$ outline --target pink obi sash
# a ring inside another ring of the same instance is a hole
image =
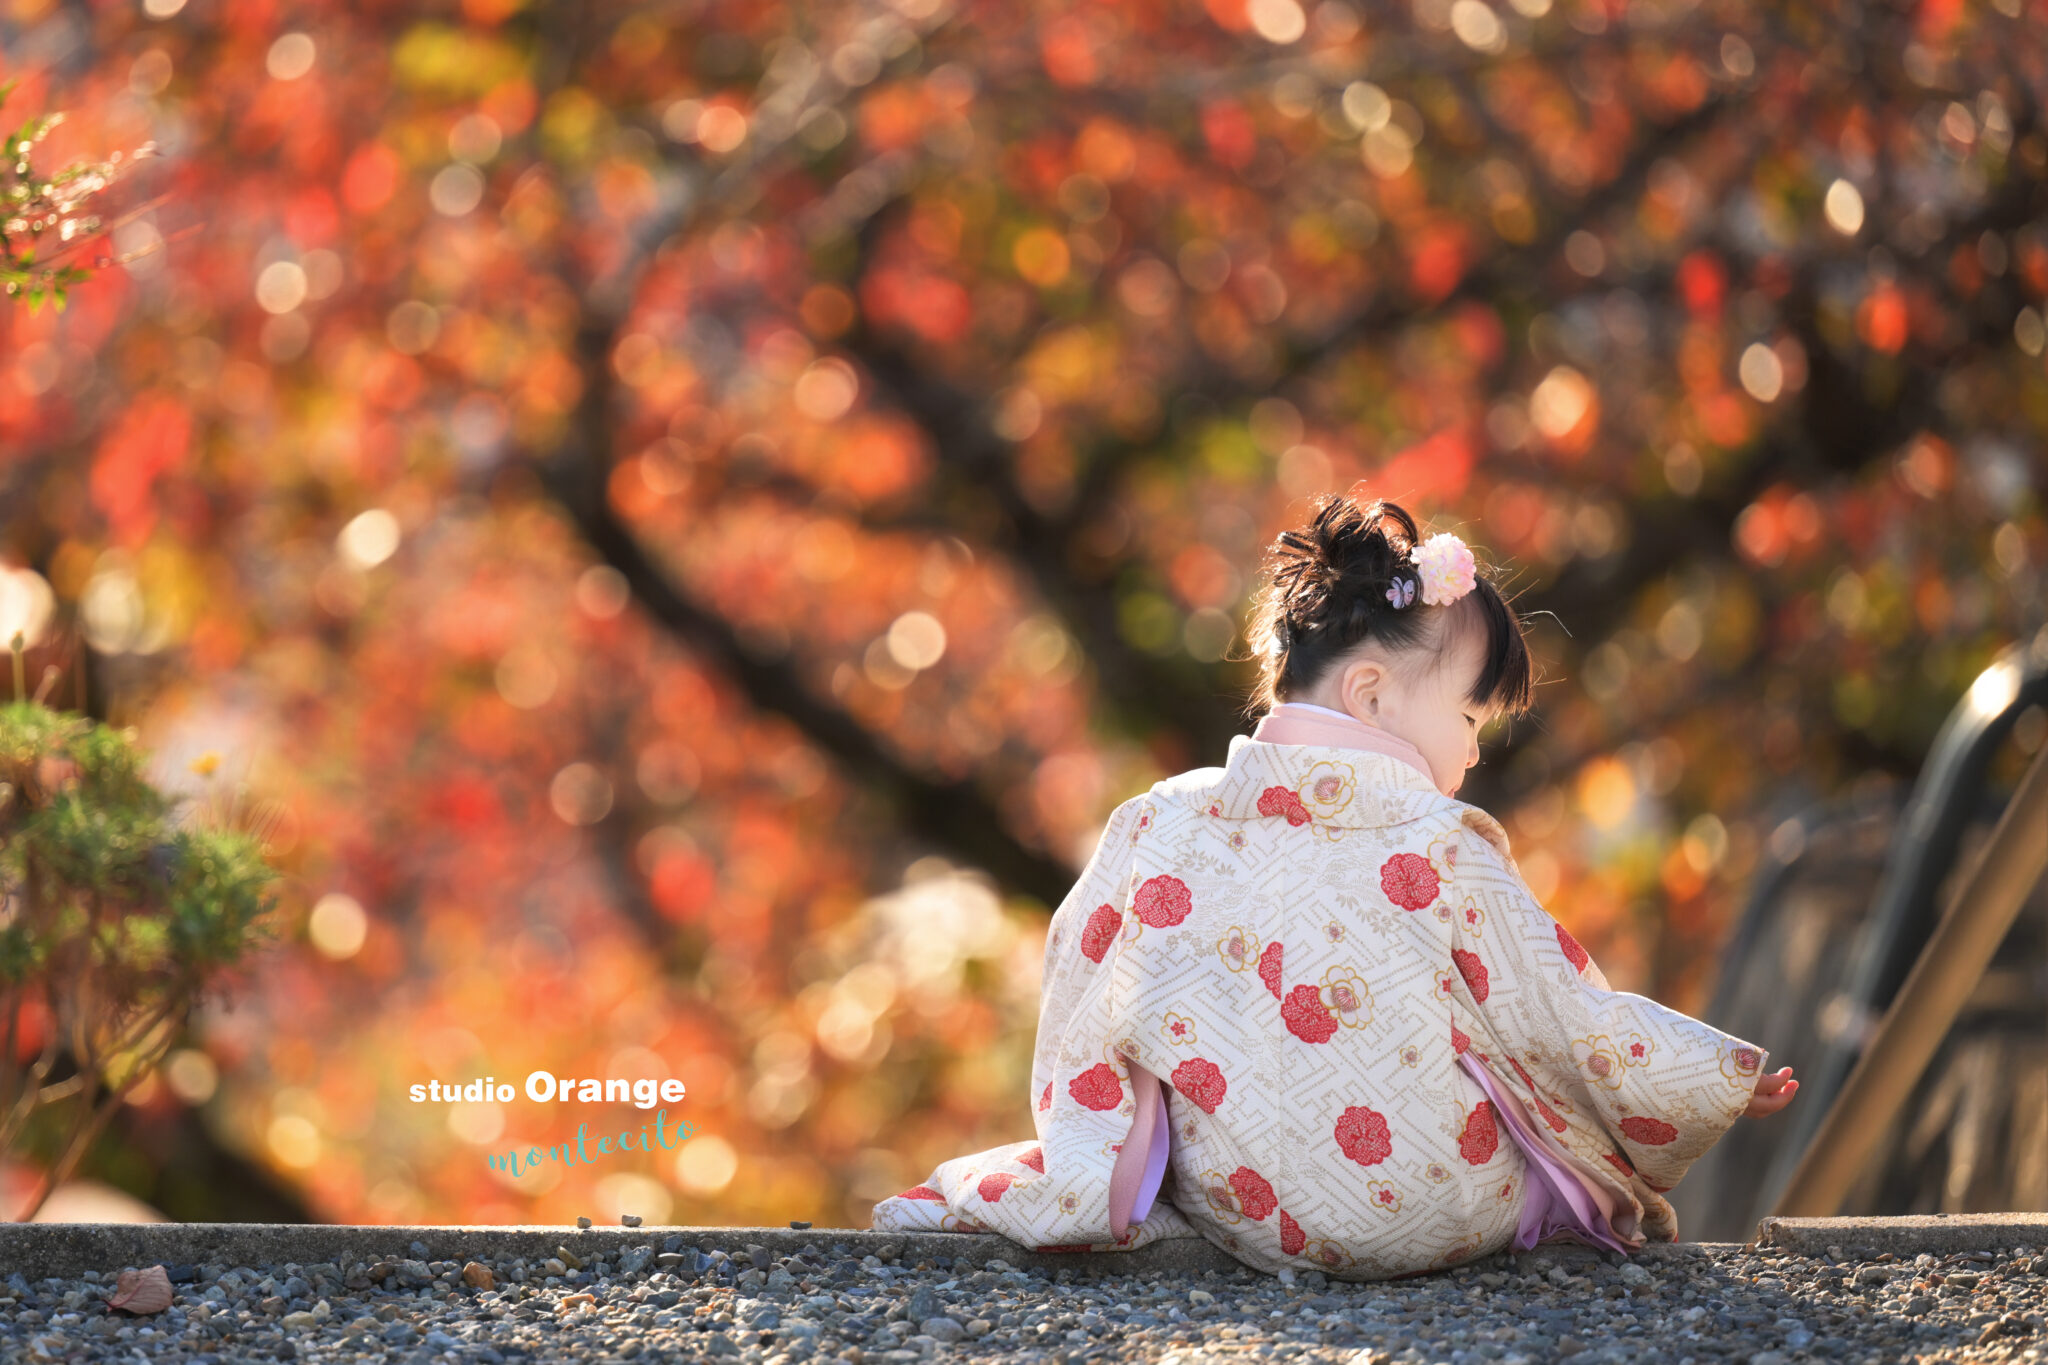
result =
[[[1504,1095],[1484,1066],[1468,1052],[1459,1055],[1459,1061],[1486,1093],[1515,1143],[1522,1151],[1527,1169],[1523,1209],[1512,1248],[1518,1251],[1531,1249],[1540,1242],[1557,1238],[1626,1253],[1634,1249],[1612,1233],[1609,1210],[1535,1130],[1520,1103]]]
[[[1163,1087],[1149,1071],[1126,1059],[1138,1111],[1112,1170],[1110,1185],[1110,1216],[1113,1236],[1120,1240],[1131,1224],[1145,1221],[1162,1181],[1169,1147],[1170,1123]]]

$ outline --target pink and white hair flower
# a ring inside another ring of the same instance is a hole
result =
[[[1422,601],[1431,605],[1445,605],[1455,601],[1473,589],[1476,582],[1476,564],[1472,552],[1460,538],[1450,533],[1437,533],[1414,548],[1409,555],[1420,576]]]

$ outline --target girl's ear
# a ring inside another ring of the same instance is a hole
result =
[[[1379,693],[1387,682],[1386,669],[1377,661],[1365,660],[1351,665],[1344,673],[1340,696],[1346,707],[1355,714],[1377,716],[1379,712]]]

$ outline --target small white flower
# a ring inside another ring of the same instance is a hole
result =
[[[1422,601],[1432,605],[1445,605],[1465,595],[1476,584],[1476,564],[1472,552],[1460,538],[1450,533],[1438,533],[1413,549],[1410,556],[1420,576]]]

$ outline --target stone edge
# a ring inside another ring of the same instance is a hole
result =
[[[428,1260],[540,1258],[564,1245],[584,1257],[682,1238],[683,1244],[740,1255],[756,1245],[778,1258],[810,1247],[829,1256],[837,1243],[856,1259],[870,1255],[910,1267],[940,1255],[979,1268],[996,1259],[1026,1271],[1122,1274],[1162,1271],[1227,1274],[1241,1266],[1227,1251],[1199,1237],[1166,1238],[1128,1252],[1039,1253],[991,1233],[885,1233],[849,1228],[659,1226],[574,1228],[550,1225],[98,1224],[0,1224],[0,1266],[34,1279],[157,1264],[277,1265],[406,1258],[414,1241],[426,1245]],[[1755,1246],[1817,1256],[1837,1247],[1851,1255],[1904,1255],[2048,1247],[2048,1214],[2017,1213],[1876,1218],[1763,1219]],[[1642,1261],[1689,1259],[1737,1252],[1743,1244],[1653,1243],[1635,1254]],[[1578,1245],[1547,1245],[1514,1259],[1519,1269],[1590,1262],[1598,1255]]]
[[[1127,1274],[1154,1271],[1227,1274],[1242,1266],[1231,1254],[1199,1237],[1164,1238],[1132,1251],[1039,1253],[991,1233],[883,1233],[865,1229],[683,1226],[597,1227],[586,1229],[548,1225],[96,1224],[0,1224],[0,1266],[34,1280],[160,1264],[278,1265],[408,1258],[414,1241],[426,1245],[428,1260],[542,1258],[564,1245],[585,1259],[680,1237],[685,1245],[741,1257],[753,1245],[778,1258],[810,1248],[829,1256],[841,1244],[854,1259],[871,1255],[909,1267],[940,1255],[979,1268],[994,1260],[1045,1273]],[[1593,1261],[1597,1254],[1583,1247],[1552,1245],[1521,1255],[1522,1268]],[[1653,1244],[1637,1254],[1642,1260],[1689,1258],[1738,1249],[1732,1244]]]
[[[2048,1213],[2018,1212],[2011,1213],[1943,1214],[1888,1217],[1790,1218],[1766,1217],[1758,1224],[1757,1245],[1804,1255],[1827,1255],[1831,1246],[1847,1253],[1910,1255],[1926,1254],[1944,1255],[1976,1251],[1991,1252],[2025,1246],[2039,1251],[2048,1245]]]
[[[576,1228],[551,1225],[84,1224],[0,1224],[0,1266],[33,1279],[156,1264],[276,1265],[409,1258],[414,1241],[426,1245],[428,1260],[543,1258],[566,1246],[584,1259],[681,1237],[682,1244],[743,1257],[750,1246],[761,1246],[776,1258],[812,1248],[829,1256],[839,1243],[856,1259],[870,1255],[909,1266],[940,1255],[982,1266],[997,1258],[1018,1269],[1092,1268],[1111,1261],[1128,1270],[1226,1270],[1237,1265],[1225,1252],[1199,1239],[1173,1238],[1121,1253],[1037,1253],[996,1235],[956,1233],[885,1233],[847,1228],[657,1226]]]

